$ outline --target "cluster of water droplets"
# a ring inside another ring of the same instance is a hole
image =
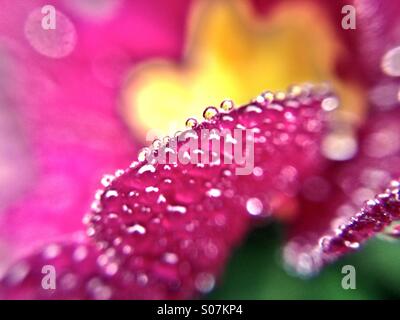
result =
[[[202,129],[214,130],[223,128],[251,130],[254,135],[254,167],[248,175],[236,175],[235,170],[237,163],[212,162],[204,164],[161,163],[145,161],[149,152],[165,150],[170,144],[170,139],[154,141],[150,149],[141,150],[136,161],[126,170],[117,170],[114,175],[107,175],[102,178],[103,189],[97,192],[90,212],[84,219],[87,229],[87,235],[96,245],[95,261],[89,263],[90,270],[101,276],[89,276],[83,286],[96,298],[114,298],[115,288],[119,288],[118,292],[130,298],[149,296],[163,298],[190,298],[196,293],[208,293],[213,287],[233,247],[241,241],[252,224],[280,209],[285,199],[295,196],[300,182],[319,161],[319,145],[326,119],[324,109],[334,109],[326,100],[334,96],[323,86],[293,86],[285,93],[265,92],[248,104],[235,109],[232,100],[224,100],[218,109],[210,106],[204,110],[204,120],[200,123],[191,118],[186,121],[188,129],[176,135],[202,135]],[[239,143],[237,137],[228,136],[224,138],[232,145]],[[74,269],[81,266],[71,261],[71,255],[65,255]],[[221,139],[216,130],[208,139]]]
[[[145,258],[150,255],[156,257],[150,264],[158,266],[149,274],[148,265],[144,264],[141,271],[150,278],[166,273],[164,280],[171,284],[165,290],[170,291],[172,287],[191,282],[196,291],[204,292],[210,290],[231,246],[241,238],[253,219],[269,216],[275,207],[271,204],[284,197],[293,196],[304,168],[310,168],[315,161],[288,159],[287,154],[292,153],[294,147],[307,154],[306,158],[313,159],[317,149],[316,138],[322,134],[323,112],[334,110],[333,96],[326,86],[292,86],[287,92],[265,92],[245,106],[235,108],[234,102],[228,99],[221,102],[219,109],[210,105],[203,112],[204,122],[199,122],[193,118],[186,119],[186,130],[174,136],[196,132],[200,137],[202,128],[213,129],[229,128],[249,129],[254,132],[255,146],[255,166],[249,176],[236,176],[234,170],[235,164],[182,165],[178,163],[164,164],[145,161],[150,152],[168,147],[170,139],[155,140],[150,148],[143,149],[138,156],[138,160],[119,177],[104,177],[105,190],[95,202],[94,209],[86,220],[89,235],[108,248],[113,247],[120,254]],[[192,270],[186,275],[176,270],[184,266]],[[238,142],[230,136],[233,144]],[[192,280],[182,281],[187,276]],[[208,262],[203,266],[203,260]]]
[[[321,239],[321,245],[324,252],[328,257],[340,255],[352,250],[359,248],[361,244],[367,240],[372,236],[381,232],[385,232],[390,236],[397,237],[397,222],[400,218],[400,185],[399,181],[392,181],[391,186],[385,192],[378,195],[373,199],[367,201],[362,210],[352,217],[350,221],[339,226],[336,231],[336,235],[332,237],[328,237]]]

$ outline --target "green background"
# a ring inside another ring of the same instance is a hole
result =
[[[302,279],[287,272],[282,261],[283,229],[278,225],[275,224],[253,231],[243,245],[235,251],[222,278],[213,292],[206,299],[213,299],[387,299],[400,298],[400,243],[374,239],[354,254],[346,256],[335,263],[328,266],[318,275],[309,279]],[[347,264],[355,266],[356,272],[356,289],[343,289],[341,285],[342,279],[345,275],[341,273],[342,267]]]

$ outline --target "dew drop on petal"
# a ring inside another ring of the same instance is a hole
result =
[[[138,156],[138,161],[142,162],[145,161],[150,153],[150,149],[148,147],[144,147],[146,148],[143,148],[139,151]]]
[[[166,263],[171,264],[176,264],[178,261],[178,256],[176,254],[169,252],[168,252],[164,254],[163,259]]]
[[[293,85],[288,88],[288,92],[291,97],[295,97],[299,96],[302,92],[302,87],[299,85]]]
[[[212,274],[208,273],[201,273],[199,274],[198,274],[195,280],[195,286],[198,291],[204,294],[207,293],[208,293],[214,288],[215,284],[215,278]]]
[[[83,246],[79,246],[74,250],[73,255],[73,259],[78,262],[81,261],[82,261],[86,258],[88,254],[88,250],[87,250],[86,246],[82,245]]]
[[[229,99],[226,99],[221,102],[220,107],[222,110],[227,112],[228,111],[232,110],[234,107],[234,103],[233,101]]]
[[[140,234],[142,235],[146,233],[146,228],[139,224],[135,224],[131,226],[130,225],[127,229],[127,232],[131,234],[136,233]]]
[[[162,141],[160,139],[156,139],[152,142],[152,146],[154,150],[156,150],[160,148],[161,148],[162,144]]]
[[[263,205],[261,201],[257,198],[249,198],[246,203],[246,207],[247,211],[250,215],[257,216],[261,214],[263,210]]]
[[[197,125],[197,120],[194,118],[188,118],[185,123],[185,125],[188,129],[192,129],[196,127]]]
[[[37,52],[47,57],[54,58],[62,58],[68,56],[75,48],[77,41],[77,35],[75,27],[69,18],[57,9],[55,8],[55,29],[45,28],[41,25],[46,21],[42,19],[51,19],[51,14],[49,10],[42,12],[42,8],[38,8],[31,12],[25,23],[24,30],[25,36],[30,44]]]
[[[397,106],[400,100],[400,88],[398,84],[391,82],[383,82],[379,83],[370,90],[369,94],[369,98],[372,104],[376,106],[381,109],[391,109]]]
[[[400,47],[396,47],[386,52],[382,59],[381,64],[382,71],[387,75],[391,76],[396,77],[400,76]]]
[[[264,92],[263,92],[262,96],[264,100],[268,102],[272,102],[274,99],[274,93],[270,91],[266,91]]]
[[[89,280],[87,287],[88,291],[93,295],[94,299],[99,300],[107,300],[111,298],[112,294],[112,292],[110,288],[102,283],[102,281],[96,278]]]
[[[358,145],[356,139],[352,134],[344,133],[331,133],[325,137],[322,143],[322,152],[325,157],[331,160],[342,161],[348,160],[354,157],[358,150]]]
[[[274,99],[278,101],[282,101],[286,98],[286,94],[284,92],[280,91],[276,92],[274,95]]]
[[[257,177],[261,177],[262,176],[264,172],[262,168],[258,167],[255,167],[253,170],[253,175]]]
[[[217,109],[218,108],[212,107],[214,106],[210,106],[206,108],[203,113],[203,116],[205,120],[211,120],[219,113]]]
[[[6,282],[11,285],[16,285],[23,281],[28,274],[30,270],[30,266],[25,262],[21,261],[10,269],[6,274],[5,277]]]
[[[104,175],[101,180],[101,183],[104,187],[108,187],[114,179],[114,176],[112,175]]]
[[[220,189],[213,188],[207,191],[207,195],[211,197],[220,197],[222,193]]]
[[[323,110],[328,111],[332,111],[339,107],[339,102],[338,98],[334,97],[328,97],[324,99],[321,104]]]
[[[52,245],[49,245],[44,249],[43,254],[46,259],[52,259],[58,256],[61,250],[60,246],[59,246],[55,244],[50,244]]]

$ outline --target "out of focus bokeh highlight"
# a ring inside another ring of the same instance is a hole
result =
[[[126,167],[136,156],[138,150],[155,138],[172,134],[184,128],[185,120],[190,117],[200,118],[205,107],[218,104],[225,98],[233,99],[239,106],[264,90],[284,90],[291,84],[307,82],[329,82],[338,95],[342,104],[333,121],[332,135],[325,150],[331,160],[350,160],[355,151],[355,131],[362,124],[371,105],[379,109],[397,109],[400,95],[396,71],[400,69],[400,54],[395,52],[385,65],[375,58],[394,45],[381,42],[379,49],[367,47],[371,34],[358,34],[358,28],[345,30],[342,26],[342,9],[347,3],[340,0],[263,1],[259,0],[158,0],[150,1],[128,0],[0,0],[0,275],[15,260],[47,242],[80,235],[82,217],[89,207],[102,175]],[[211,294],[210,298],[256,299],[302,298],[345,299],[400,297],[400,247],[394,242],[374,240],[363,250],[330,266],[314,279],[299,278],[286,269],[281,257],[283,232],[278,223],[258,229],[234,255],[220,286]],[[395,26],[381,26],[378,15],[374,21],[372,11],[383,6],[381,1],[350,1],[365,21],[371,14],[376,33]],[[56,7],[57,29],[50,34],[41,28],[42,10],[46,4]],[[346,263],[357,267],[357,290],[343,290],[341,269]],[[374,77],[376,68],[386,70],[387,79]]]

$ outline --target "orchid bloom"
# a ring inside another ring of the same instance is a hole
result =
[[[365,241],[382,232],[397,238],[399,230],[395,223],[400,217],[400,171],[398,167],[400,151],[398,122],[400,115],[389,89],[395,87],[399,70],[395,13],[396,7],[391,7],[392,2],[365,0],[353,3],[359,11],[358,29],[355,38],[359,45],[347,44],[359,61],[360,69],[366,80],[362,85],[370,91],[373,106],[353,137],[337,131],[338,121],[335,114],[340,98],[324,85],[296,85],[284,92],[263,92],[248,103],[236,109],[231,101],[223,101],[220,110],[209,106],[204,112],[204,121],[187,120],[190,129],[176,135],[184,141],[201,137],[202,130],[231,129],[249,130],[253,133],[254,153],[254,167],[249,175],[235,175],[238,164],[218,161],[204,164],[173,161],[167,164],[149,161],[141,152],[130,166],[102,178],[103,188],[96,193],[90,212],[86,215],[84,209],[72,206],[73,210],[81,210],[87,233],[78,237],[68,235],[50,242],[41,249],[17,261],[5,274],[1,282],[1,297],[12,299],[184,299],[211,292],[233,249],[239,245],[253,226],[275,218],[281,219],[285,211],[296,212],[288,222],[288,238],[284,248],[284,260],[299,274],[308,275],[317,273],[324,265],[360,248]],[[74,189],[82,175],[91,181],[93,175],[79,170],[83,155],[76,138],[71,145],[71,153],[79,157],[75,166],[63,162],[56,156],[58,140],[38,149],[44,160],[54,146],[54,160],[42,172],[59,171],[68,176],[68,167],[78,177],[69,188]],[[115,121],[110,121],[110,132],[119,132],[124,145],[109,145],[111,152],[105,148],[95,155],[112,157],[101,162],[100,169],[108,168],[127,156],[124,149],[129,143]],[[57,184],[57,180],[25,199],[22,208],[13,208],[23,220],[25,209],[47,195],[48,188]],[[57,290],[43,290],[43,266],[53,266],[57,273]],[[144,152],[170,153],[171,139],[156,143]],[[81,74],[84,80],[86,70],[65,70],[66,89],[78,90],[70,81],[72,75]],[[31,132],[51,134],[40,130],[44,120],[39,118]],[[380,17],[374,30],[369,22],[371,11]],[[84,47],[74,59],[86,61]],[[67,118],[55,115],[49,119],[62,123]],[[82,95],[80,102],[91,106],[89,97]],[[100,107],[93,107],[94,112],[112,112]],[[60,54],[47,47],[42,49],[49,54]],[[218,135],[209,139],[227,139]],[[60,103],[56,95],[52,103]],[[88,86],[96,79],[87,79]],[[98,138],[96,129],[92,136]]]

